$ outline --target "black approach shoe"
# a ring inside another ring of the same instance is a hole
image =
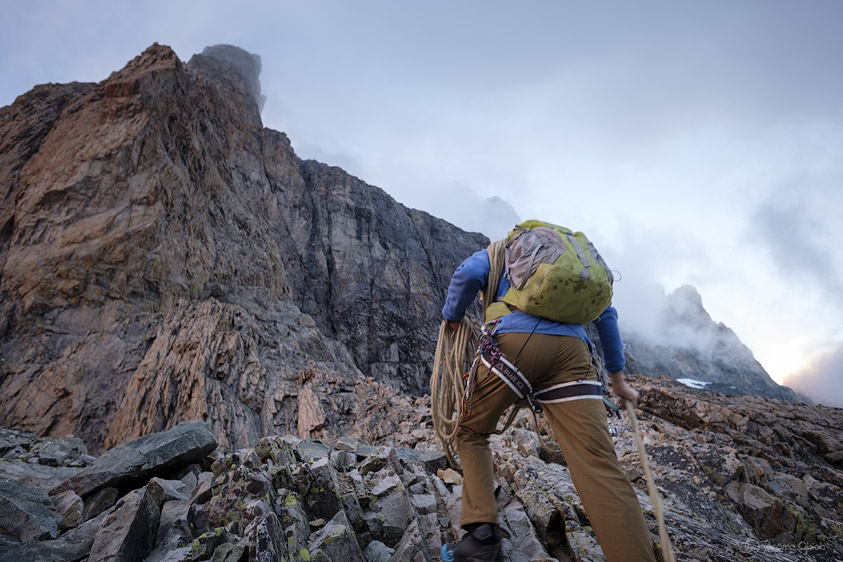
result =
[[[466,533],[459,543],[446,543],[441,550],[441,557],[443,562],[497,562],[502,561],[502,551],[495,524],[484,523]]]

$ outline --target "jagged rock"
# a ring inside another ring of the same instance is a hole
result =
[[[172,500],[185,500],[189,499],[191,495],[191,491],[186,484],[180,480],[166,480],[155,477],[150,480],[146,487],[151,496],[157,505],[163,506],[165,502]]]
[[[242,560],[247,548],[244,544],[225,543],[217,547],[214,552],[211,562],[239,562]]]
[[[307,551],[309,545],[310,527],[308,523],[308,516],[304,509],[302,500],[297,494],[288,490],[283,490],[276,501],[280,511],[280,519],[284,528],[284,534],[286,538],[288,556],[293,561],[303,551]]]
[[[55,488],[53,494],[72,489],[79,495],[84,496],[106,487],[118,487],[163,473],[203,459],[217,447],[216,440],[204,422],[185,422],[166,432],[147,435],[127,444],[114,448],[98,459],[94,463]]]
[[[116,488],[110,487],[106,487],[92,493],[84,499],[84,504],[83,519],[87,520],[98,515],[114,506],[117,501],[120,492]]]
[[[152,550],[155,542],[160,516],[158,507],[145,489],[141,489],[132,492],[120,500],[112,511],[104,519],[102,525],[95,535],[88,562],[141,562]]]
[[[42,489],[30,486],[14,481],[0,481],[0,530],[21,541],[27,541],[35,539],[56,538],[59,533],[59,527],[63,518],[56,510],[52,500]]]
[[[509,546],[510,555],[509,559],[513,562],[550,562],[554,559],[547,556],[545,549],[537,538],[536,533],[530,520],[520,502],[512,502],[505,509],[503,513],[505,518],[511,545]]]
[[[373,540],[365,550],[364,555],[365,559],[369,562],[388,562],[396,550],[391,548],[379,541]]]
[[[85,558],[89,553],[94,540],[95,533],[102,523],[105,515],[103,514],[63,534],[60,538],[53,540],[33,541],[22,543],[5,544],[0,546],[0,562],[19,562],[23,561],[52,562],[76,562]]]
[[[228,537],[224,527],[218,527],[198,536],[191,545],[189,556],[185,559],[191,562],[196,562],[209,559],[215,552],[219,546],[227,542]]]
[[[420,457],[428,473],[434,474],[441,470],[447,469],[447,457],[442,451],[432,451],[430,452],[421,453]]]
[[[395,551],[393,555],[390,559],[390,562],[408,561],[417,562],[422,562],[428,559],[425,545],[418,525],[412,524],[407,526],[405,531],[400,540],[395,546]]]
[[[61,529],[67,529],[75,527],[84,521],[83,515],[84,511],[84,503],[82,499],[72,491],[69,490],[53,496],[52,499],[56,509],[62,516]]]
[[[783,516],[783,505],[763,489],[755,485],[746,483],[740,484],[733,482],[726,486],[725,491],[735,503],[746,521],[759,531],[759,535],[762,540],[776,536],[785,530]]]
[[[94,459],[88,455],[84,443],[71,435],[65,440],[49,438],[39,438],[32,432],[0,427],[0,480],[13,480],[25,484],[50,489],[75,474]]]
[[[159,525],[156,534],[156,544],[164,547],[165,551],[189,543],[193,538],[193,530],[190,525],[189,518],[191,503],[189,500],[170,500],[162,505],[159,520]]]
[[[274,513],[270,513],[260,518],[255,520],[252,533],[254,538],[250,541],[254,546],[249,558],[250,562],[284,562],[286,559],[286,549],[281,540],[283,533],[277,517]]]
[[[0,480],[13,480],[27,485],[34,486],[46,489],[51,489],[80,472],[82,468],[60,467],[54,467],[43,465],[17,461],[0,461]]]
[[[400,478],[393,471],[392,467],[387,467],[376,473],[370,473],[366,481],[370,487],[371,499],[365,508],[366,512],[365,517],[374,539],[379,540],[388,546],[393,547],[401,540],[408,526],[414,518],[413,507],[408,492]]]
[[[191,546],[179,547],[173,547],[168,545],[159,549],[153,550],[145,560],[145,562],[187,562],[187,561],[191,555]]]
[[[341,560],[351,562],[366,562],[366,559],[357,541],[353,528],[349,523],[343,511],[339,511],[317,535],[309,547],[310,551],[320,550],[331,560]]]
[[[457,485],[461,484],[462,480],[462,476],[457,472],[450,468],[445,469],[437,471],[437,475],[441,478],[444,483],[451,485]]]
[[[432,494],[415,494],[411,496],[411,502],[416,511],[420,515],[425,515],[435,513],[437,509],[436,497]]]
[[[214,477],[214,474],[210,472],[202,472],[197,478],[197,484],[193,491],[192,496],[197,504],[203,504],[210,500],[212,496],[212,485]]]

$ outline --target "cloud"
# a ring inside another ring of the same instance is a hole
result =
[[[839,250],[836,246],[843,232],[839,225],[839,217],[829,214],[831,208],[843,208],[843,197],[835,196],[836,189],[828,191],[800,183],[775,190],[754,212],[749,223],[749,237],[762,245],[783,277],[793,280],[792,285],[795,289],[801,287],[806,294],[805,282],[824,291],[826,298],[838,307],[843,306],[843,274]],[[838,180],[843,181],[843,172]],[[793,294],[794,298],[799,298],[799,294]]]
[[[415,193],[414,201],[423,203],[417,206],[469,232],[480,232],[492,240],[500,239],[506,236],[512,228],[522,220],[511,204],[498,196],[485,196],[460,183],[453,182],[448,184],[428,184]]]
[[[803,370],[786,377],[783,383],[797,391],[805,394],[814,400],[825,405],[843,408],[843,386],[839,383],[843,375],[843,343],[838,347],[819,357]]]

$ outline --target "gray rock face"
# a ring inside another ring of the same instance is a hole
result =
[[[159,523],[160,513],[158,507],[145,489],[132,492],[118,502],[114,509],[104,520],[95,537],[88,560],[90,562],[142,562],[153,548]]]
[[[260,112],[266,99],[261,93],[261,87],[259,78],[261,70],[261,60],[259,55],[249,53],[242,49],[229,45],[216,45],[206,47],[201,54],[193,57],[189,63],[194,66],[214,64],[218,67],[209,72],[218,75],[235,75],[239,80],[233,78],[232,83],[245,89],[257,105]]]
[[[426,392],[447,285],[456,266],[472,253],[486,246],[489,240],[478,234],[468,234],[425,213],[407,209],[383,192],[336,168],[306,160],[300,164],[301,180],[290,184],[279,196],[279,208],[289,229],[290,253],[303,256],[299,264],[289,264],[287,271],[295,300],[301,309],[314,317],[322,331],[344,343],[364,373],[414,395]],[[277,181],[270,170],[270,181]]]
[[[122,487],[150,477],[203,459],[216,448],[217,442],[205,422],[184,422],[167,432],[147,435],[137,440],[111,450],[98,459],[94,463],[55,488],[52,493],[56,494],[71,489],[80,496],[85,496],[107,487]]]
[[[27,541],[35,539],[56,538],[59,533],[59,527],[63,518],[56,510],[53,502],[44,490],[13,481],[0,481],[0,531],[22,541]]]

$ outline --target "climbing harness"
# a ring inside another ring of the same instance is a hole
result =
[[[486,368],[496,375],[517,395],[520,400],[525,400],[532,410],[536,413],[541,413],[543,408],[534,400],[534,392],[531,384],[521,371],[501,352],[494,337],[494,331],[497,321],[493,323],[484,325],[476,357],[475,362],[481,361]],[[467,389],[466,399],[470,402],[470,389]]]

